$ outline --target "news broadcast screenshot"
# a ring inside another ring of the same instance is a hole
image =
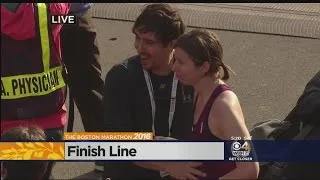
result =
[[[229,3],[224,3],[160,3],[1,3],[1,139],[0,144],[1,180],[93,179],[100,180],[186,180],[311,179],[320,179],[320,28],[320,3]]]

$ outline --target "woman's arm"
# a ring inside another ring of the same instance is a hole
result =
[[[210,113],[209,122],[209,127],[212,132],[217,132],[217,129],[214,127],[219,127],[218,137],[224,140],[232,140],[231,137],[241,137],[242,141],[245,137],[247,140],[251,140],[249,131],[247,129],[241,107],[237,97],[234,93],[230,91],[226,91],[217,99],[212,108]],[[232,171],[220,178],[222,179],[255,179],[258,177],[259,169],[259,164],[256,162],[236,162],[236,168]]]

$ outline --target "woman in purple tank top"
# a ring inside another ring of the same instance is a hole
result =
[[[194,86],[195,92],[194,123],[190,140],[205,140],[216,141],[231,140],[231,137],[243,137],[250,138],[249,132],[246,126],[240,104],[236,95],[232,92],[230,87],[224,82],[229,79],[229,73],[230,69],[222,62],[223,50],[221,45],[216,35],[210,31],[197,29],[185,34],[177,41],[174,56],[175,61],[173,67],[173,71],[175,71],[178,78],[183,84]],[[195,177],[198,179],[256,179],[258,175],[259,169],[258,163],[254,162],[204,162],[199,170],[205,173],[206,177]],[[223,76],[220,75],[222,70]]]

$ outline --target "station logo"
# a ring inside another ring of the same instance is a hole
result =
[[[249,155],[251,155],[251,151],[252,149],[250,143],[248,141],[244,141],[243,143],[236,141],[234,141],[231,145],[231,149],[232,157],[229,157],[229,160],[232,161],[252,161],[253,158]]]

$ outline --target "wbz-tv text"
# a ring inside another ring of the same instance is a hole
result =
[[[77,24],[77,16],[75,15],[51,15],[51,24]]]

